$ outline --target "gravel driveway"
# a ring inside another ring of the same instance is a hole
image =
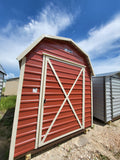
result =
[[[104,124],[96,120],[94,123],[93,129],[89,128],[86,134],[84,134],[84,133],[66,142],[61,144],[56,147],[33,158],[31,159],[34,160],[120,160],[120,120],[119,120],[112,122],[109,126],[108,124],[104,125]]]

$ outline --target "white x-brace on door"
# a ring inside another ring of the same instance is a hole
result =
[[[85,66],[63,59],[50,55],[44,53],[43,58],[43,60],[42,75],[41,80],[40,97],[39,102],[38,119],[37,124],[36,141],[35,149],[42,146],[46,144],[54,141],[58,139],[73,133],[83,129],[85,128],[84,120],[85,118],[85,80]],[[45,97],[46,83],[46,79],[48,64],[49,66],[49,67],[53,73],[57,81],[64,96],[64,97],[63,101],[59,107],[59,108],[52,120],[44,135],[42,133],[43,124],[44,110]],[[50,134],[50,132],[58,117],[66,102],[67,102],[79,126],[79,128],[64,134],[57,137],[55,137],[49,140],[46,140],[48,135]],[[72,66],[79,68],[79,71],[74,81],[74,82],[68,92],[67,93],[57,73],[53,64],[52,65],[52,61],[54,61],[58,62]],[[82,120],[80,120],[69,97],[77,82],[80,77],[81,75],[82,77]]]

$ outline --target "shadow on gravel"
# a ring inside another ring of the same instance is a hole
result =
[[[0,119],[0,160],[8,160],[9,151],[10,143],[12,128],[14,113],[14,108],[7,110],[2,117],[2,119]]]

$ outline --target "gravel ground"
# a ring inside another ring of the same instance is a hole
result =
[[[112,122],[109,126],[108,124],[104,125],[104,124],[98,121],[94,121],[94,124],[93,129],[89,128],[86,134],[81,134],[80,136],[73,138],[70,140],[52,149],[37,156],[31,159],[34,160],[120,160],[120,120],[119,120]]]

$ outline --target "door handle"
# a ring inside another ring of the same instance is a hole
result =
[[[44,105],[46,103],[46,99],[44,99]]]

